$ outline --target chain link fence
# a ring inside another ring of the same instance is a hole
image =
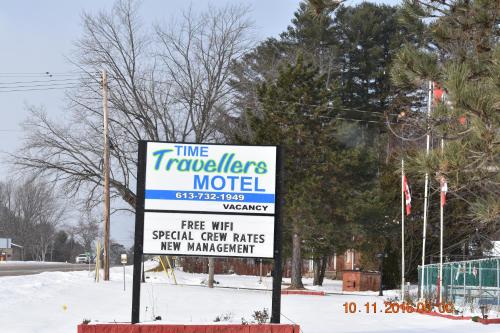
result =
[[[491,310],[498,310],[500,306],[500,258],[483,259],[443,263],[443,276],[442,289],[443,300],[454,304],[464,309],[468,309],[472,312],[482,307]],[[439,264],[430,264],[424,266],[423,272],[421,266],[418,267],[419,283],[419,293],[422,286],[422,278],[423,280],[423,294],[426,299],[433,300],[438,300],[438,294]]]

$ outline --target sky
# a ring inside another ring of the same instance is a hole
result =
[[[95,13],[113,7],[113,1],[91,0],[17,0],[0,2],[0,40],[1,44],[0,63],[0,159],[0,181],[10,178],[10,168],[6,162],[6,153],[14,153],[22,144],[23,132],[20,125],[28,117],[27,105],[43,106],[49,116],[66,121],[66,101],[64,97],[64,89],[58,89],[39,91],[8,91],[20,89],[7,88],[23,84],[10,84],[14,82],[40,80],[39,75],[46,72],[57,73],[66,73],[76,70],[69,60],[74,49],[74,42],[82,35],[81,14],[85,12]],[[255,25],[255,39],[260,40],[277,35],[286,29],[300,1],[296,0],[238,0],[238,2],[250,7],[248,15]],[[167,20],[191,6],[201,10],[209,5],[220,6],[237,0],[199,0],[190,2],[185,0],[142,0],[140,8],[140,17],[145,24]],[[111,219],[111,237],[128,246],[132,244],[133,224],[133,215],[113,215]],[[398,0],[374,1],[375,3],[399,4]],[[354,5],[363,1],[347,0],[346,5]]]

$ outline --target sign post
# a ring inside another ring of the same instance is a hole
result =
[[[144,200],[146,169],[146,149],[147,141],[139,141],[138,154],[138,160],[136,202],[134,249],[133,279],[132,302],[132,316],[131,320],[132,324],[138,323],[140,318],[140,294],[141,272],[143,248],[144,213]]]
[[[279,195],[281,176],[276,177],[281,168],[281,150],[276,146],[253,146],[173,143],[146,141],[139,141],[137,189],[132,310],[132,323],[139,323],[140,291],[140,267],[142,254],[187,256],[258,258],[274,259],[272,309],[271,322],[279,324],[281,293],[281,199]]]
[[[282,271],[282,220],[283,194],[284,158],[284,152],[282,147],[278,146],[277,149],[277,175],[276,190],[277,200],[275,220],[275,237],[273,275],[272,301],[271,316],[271,323],[280,323],[281,311],[281,293]]]
[[[126,287],[125,274],[125,266],[127,263],[127,254],[121,254],[121,262],[123,266],[123,287],[124,292]]]

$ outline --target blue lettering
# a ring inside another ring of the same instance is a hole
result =
[[[177,156],[181,156],[181,150],[183,147],[184,146],[177,145],[173,146],[176,148],[177,152]]]
[[[171,168],[173,163],[175,162],[179,162],[178,159],[174,158],[172,158],[168,160],[166,168],[167,171],[170,171]]]
[[[187,146],[187,156],[198,156],[198,147],[196,146]]]
[[[242,163],[240,161],[236,161],[232,164],[231,168],[231,172],[234,173],[241,173],[242,171]]]
[[[208,147],[206,146],[202,146],[200,150],[200,157],[208,157]]]
[[[211,185],[213,189],[218,190],[220,190],[224,188],[225,186],[225,178],[221,176],[214,176],[211,181]],[[220,186],[217,186],[216,184],[216,180],[220,180]]]
[[[192,168],[193,171],[198,172],[202,170],[204,166],[204,164],[202,160],[197,159],[193,161]],[[198,165],[199,163],[199,167]]]
[[[177,170],[178,169],[180,171],[190,171],[191,167],[192,160],[188,159],[183,159],[179,162]]]
[[[250,177],[242,176],[241,179],[241,187],[240,185],[241,191],[252,191],[251,187],[252,183],[252,177]],[[244,187],[246,186],[251,186],[249,187]]]
[[[259,188],[259,178],[257,177],[255,177],[255,191],[258,192],[265,192],[265,189]]]
[[[172,149],[166,149],[164,150],[160,150],[153,152],[153,156],[155,156],[157,157],[155,165],[155,170],[157,170],[160,168],[161,162],[163,158],[164,154],[172,151]]]
[[[258,174],[263,174],[267,173],[267,164],[263,161],[259,162],[258,161],[255,171]]]
[[[238,176],[227,176],[227,178],[231,181],[231,185],[230,190],[233,191],[235,190],[235,180],[239,178]]]
[[[209,176],[207,175],[203,176],[203,180],[200,180],[200,175],[194,175],[194,189],[203,189],[208,190],[209,180]]]

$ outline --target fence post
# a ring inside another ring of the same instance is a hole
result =
[[[425,285],[426,287],[424,291],[423,290],[424,294],[426,291],[428,295],[429,291],[429,268],[427,268],[426,273],[426,279],[425,283],[426,283]]]
[[[496,268],[497,274],[497,309],[500,307],[500,259],[497,259],[496,262],[497,270]]]
[[[451,299],[453,303],[455,302],[454,291],[453,284],[454,280],[453,269],[454,265],[452,264],[450,264],[450,282],[451,288],[450,286],[451,294]]]
[[[479,299],[483,298],[482,297],[483,292],[482,287],[482,269],[481,265],[482,261],[480,259],[479,262],[479,270],[478,274],[479,278]]]
[[[420,291],[422,290],[421,287],[423,281],[423,277],[422,270],[420,266],[417,266],[418,276],[418,288],[417,293],[418,295],[422,295],[424,294]]]
[[[463,268],[463,294],[464,306],[465,308],[466,296],[466,281],[467,263],[468,262],[464,261]]]

